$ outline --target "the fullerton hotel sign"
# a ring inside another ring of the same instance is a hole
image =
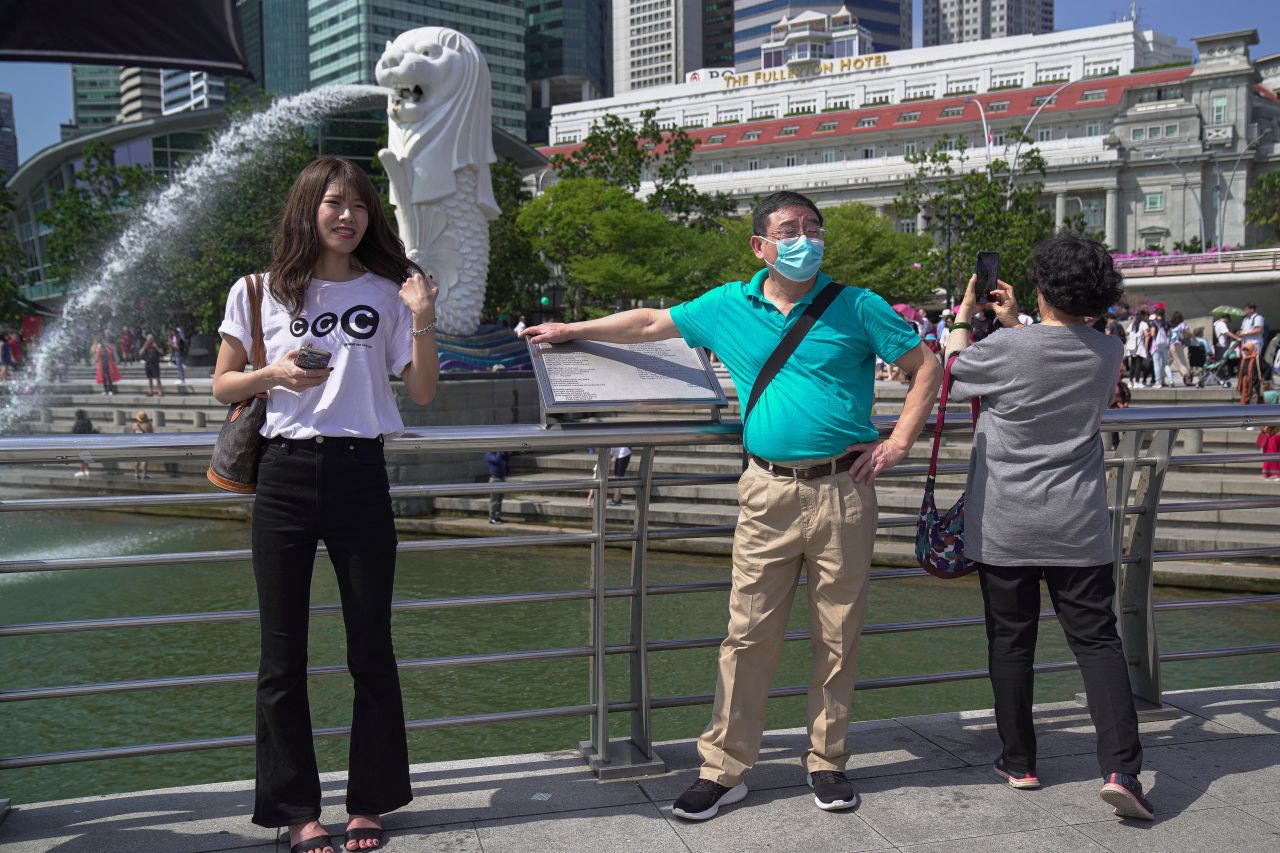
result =
[[[730,89],[750,85],[768,84],[841,73],[855,72],[890,66],[888,56],[882,53],[864,56],[850,57],[806,67],[794,68],[776,68],[756,71],[739,75],[727,74],[721,76],[725,88]]]

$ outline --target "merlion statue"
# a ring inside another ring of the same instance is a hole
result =
[[[375,70],[377,83],[390,89],[388,147],[378,153],[390,181],[390,197],[408,256],[434,276],[440,289],[437,314],[440,329],[448,334],[469,335],[477,330],[483,305],[489,256],[488,222],[501,214],[493,193],[489,165],[496,162],[491,133],[491,82],[486,61],[470,38],[450,28],[424,27],[405,32],[388,44]]]

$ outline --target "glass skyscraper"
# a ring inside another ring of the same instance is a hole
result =
[[[530,143],[545,144],[548,139],[551,106],[595,99],[611,94],[608,78],[610,69],[609,38],[606,0],[527,0],[526,71],[528,95],[527,139]]]
[[[405,31],[424,26],[442,26],[458,30],[472,39],[488,61],[492,82],[493,124],[522,138],[525,134],[525,0],[468,0],[464,3],[433,0],[308,0],[309,30],[308,45],[309,85],[313,87],[331,83],[375,83],[374,68],[387,43]],[[270,43],[264,45],[264,52],[270,50]]]

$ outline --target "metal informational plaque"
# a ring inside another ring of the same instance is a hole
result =
[[[680,338],[653,342],[624,344],[589,341],[574,341],[562,344],[529,344],[529,350],[545,414],[639,410],[658,407],[714,408],[727,406],[725,394],[703,350],[691,348]]]

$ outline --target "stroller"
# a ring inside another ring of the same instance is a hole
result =
[[[1232,342],[1221,358],[1211,362],[1200,347],[1189,348],[1189,363],[1194,371],[1198,358],[1201,362],[1201,371],[1195,387],[1204,388],[1206,381],[1213,379],[1220,387],[1229,388],[1233,385],[1232,380],[1233,368],[1237,366],[1240,358],[1237,342]]]

